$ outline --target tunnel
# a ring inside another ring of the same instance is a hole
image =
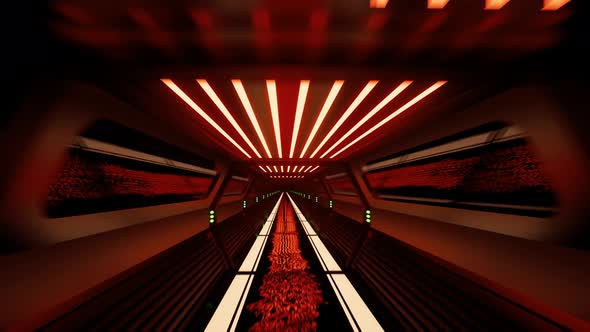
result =
[[[0,135],[0,331],[590,331],[590,139],[588,105],[586,11],[583,0],[398,0],[203,1],[57,0],[28,3],[8,2],[4,13],[8,36],[3,40],[4,88]]]

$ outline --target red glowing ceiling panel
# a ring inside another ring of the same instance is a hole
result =
[[[245,80],[238,79],[210,80],[198,77],[191,79],[162,78],[163,89],[173,101],[168,113],[172,118],[175,112],[190,112],[198,126],[209,135],[217,138],[211,147],[230,154],[234,160],[252,161],[259,172],[274,171],[275,166],[258,169],[261,161],[274,160],[284,161],[284,167],[291,166],[294,170],[300,161],[346,160],[352,156],[361,155],[367,136],[382,136],[388,134],[386,123],[401,121],[397,116],[406,113],[419,112],[430,105],[428,101],[442,89],[447,81],[417,82],[410,80],[361,81],[341,80],[287,80],[271,79]],[[308,164],[300,170],[310,171]]]

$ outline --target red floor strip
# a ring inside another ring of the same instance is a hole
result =
[[[319,317],[319,306],[324,303],[323,296],[315,275],[311,273],[308,261],[302,258],[297,230],[295,214],[292,207],[285,201],[281,203],[276,223],[276,229],[273,234],[272,243],[273,247],[269,257],[271,264],[268,272],[263,278],[263,283],[259,290],[261,299],[248,305],[247,309],[261,319],[251,327],[249,331],[315,331],[317,327],[315,320]]]

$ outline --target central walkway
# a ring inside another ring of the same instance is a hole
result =
[[[282,193],[268,217],[250,250],[208,324],[206,331],[366,331],[376,332],[383,330],[369,309],[325,246],[311,225],[303,215],[289,194]]]
[[[259,292],[260,299],[253,303],[247,305],[247,309],[261,319],[249,329],[253,331],[308,331],[317,329],[317,320],[319,313],[319,306],[325,302],[316,275],[311,272],[308,261],[302,255],[296,218],[293,207],[284,199],[280,206],[276,222],[275,230],[272,236],[272,249],[268,257],[270,264],[268,271],[264,276]]]

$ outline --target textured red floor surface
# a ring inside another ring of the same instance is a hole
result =
[[[263,278],[263,283],[259,290],[261,299],[248,305],[247,309],[256,315],[260,320],[251,327],[249,331],[314,331],[317,327],[316,320],[319,316],[319,308],[324,301],[317,277],[311,273],[308,261],[302,257],[298,234],[295,214],[291,206],[285,200],[281,205],[276,223],[276,229],[272,236],[272,249],[269,255],[269,259],[271,263],[269,270]]]

